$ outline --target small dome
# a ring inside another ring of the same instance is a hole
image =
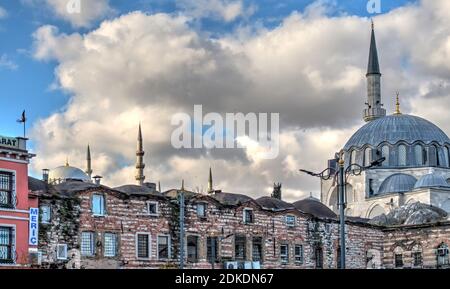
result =
[[[360,128],[349,140],[344,148],[347,152],[352,148],[361,148],[368,144],[374,147],[379,146],[382,142],[387,142],[393,145],[400,141],[403,141],[409,144],[412,144],[417,141],[421,141],[428,145],[432,142],[436,142],[442,145],[445,143],[450,143],[450,140],[446,134],[437,126],[425,119],[415,116],[403,114],[397,115],[390,115],[371,121]]]
[[[49,182],[51,183],[55,183],[64,182],[68,180],[77,180],[85,182],[87,182],[91,181],[88,175],[80,169],[78,168],[67,165],[63,166],[61,166],[53,169],[49,171]]]
[[[328,218],[336,218],[337,216],[333,211],[324,204],[321,202],[316,198],[312,197],[309,197],[302,200],[300,200],[294,203],[293,204],[295,208],[303,212],[308,213],[317,217]]]
[[[424,188],[437,187],[441,187],[450,188],[450,185],[449,185],[444,177],[440,175],[434,173],[430,173],[421,177],[417,182],[414,187],[415,189]]]
[[[410,175],[399,173],[392,175],[385,179],[382,183],[378,191],[378,195],[384,194],[404,192],[408,192],[412,190],[417,181],[417,179]]]

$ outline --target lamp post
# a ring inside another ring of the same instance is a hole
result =
[[[338,191],[339,195],[338,200],[339,209],[340,231],[340,268],[345,270],[345,257],[346,253],[345,244],[345,208],[346,206],[345,191],[347,183],[347,177],[350,175],[359,175],[365,170],[380,165],[384,162],[385,158],[383,157],[378,159],[374,161],[368,166],[363,166],[354,163],[348,165],[345,169],[344,152],[342,149],[339,154],[339,158],[337,160],[338,165],[338,169],[336,172],[336,168],[327,168],[320,173],[316,173],[309,171],[301,169],[299,170],[302,172],[312,176],[318,177],[323,180],[328,180],[333,178],[338,180]]]

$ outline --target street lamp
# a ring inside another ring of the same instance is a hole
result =
[[[368,166],[362,166],[358,164],[353,163],[344,168],[345,163],[344,158],[344,152],[342,149],[339,154],[338,165],[340,169],[336,172],[336,168],[327,168],[320,173],[316,173],[309,171],[301,169],[299,170],[302,172],[315,177],[318,177],[323,180],[328,180],[333,178],[338,180],[339,195],[339,199],[338,206],[339,204],[340,228],[340,251],[341,269],[345,269],[345,256],[346,252],[345,247],[345,209],[346,205],[345,194],[345,188],[347,184],[347,177],[350,175],[359,175],[365,170],[376,166],[380,166],[385,160],[385,156],[374,161]]]

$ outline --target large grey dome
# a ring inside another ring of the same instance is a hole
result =
[[[390,176],[384,180],[379,189],[378,192],[379,195],[384,194],[404,192],[408,192],[412,190],[417,181],[418,180],[414,177],[410,175],[399,173]]]
[[[400,141],[404,141],[410,144],[420,140],[426,144],[433,142],[437,142],[442,145],[446,142],[450,144],[450,140],[446,134],[438,127],[427,120],[416,116],[400,114],[386,116],[372,121],[362,127],[349,139],[344,148],[347,151],[352,148],[360,148],[366,145],[377,146],[384,142],[387,142],[393,145]]]
[[[443,187],[450,188],[450,186],[447,182],[443,176],[435,174],[436,173],[430,173],[421,177],[417,182],[414,188],[418,189],[421,188],[439,187]]]
[[[86,182],[90,181],[89,176],[84,172],[81,169],[67,165],[63,166],[61,166],[50,170],[49,173],[49,182],[54,183],[59,183],[64,182],[68,180],[77,180]]]

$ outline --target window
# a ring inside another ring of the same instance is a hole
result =
[[[280,245],[280,260],[282,264],[286,264],[289,263],[289,248],[288,244],[284,244]]]
[[[389,146],[385,145],[382,148],[382,157],[383,157],[386,159],[384,160],[382,165],[385,166],[389,166],[389,162],[390,152]]]
[[[370,166],[370,165],[372,161],[372,155],[371,157],[372,152],[371,148],[366,148],[364,152],[364,166]]]
[[[295,245],[294,256],[296,265],[297,264],[303,264],[303,245]]]
[[[51,219],[51,210],[50,206],[46,205],[42,205],[40,208],[41,216],[41,222],[45,224],[46,224],[50,223]]]
[[[285,220],[287,226],[290,227],[295,227],[296,223],[296,217],[292,215],[286,215]]]
[[[81,254],[84,256],[94,256],[95,253],[94,246],[95,237],[93,232],[82,232],[81,241]]]
[[[253,237],[252,244],[252,260],[255,261],[259,261],[261,262],[263,258],[262,257],[262,237]]]
[[[424,149],[421,145],[415,145],[414,150],[415,160],[415,164],[419,166],[425,165],[426,163],[426,158],[425,160],[426,153]]]
[[[218,246],[218,238],[216,237],[207,237],[207,258],[210,263],[214,262],[212,261],[216,262],[219,260],[218,251],[219,253]]]
[[[449,167],[450,166],[450,162],[448,161],[450,161],[449,156],[450,158],[449,149],[448,147],[444,147],[443,149],[444,153],[444,163],[445,167]]]
[[[401,254],[395,254],[395,266],[396,268],[400,268],[403,267],[403,255]]]
[[[0,264],[9,264],[14,263],[14,229],[11,227],[0,227]]]
[[[413,252],[412,254],[413,262],[413,266],[416,267],[421,267],[422,265],[422,253],[418,251],[417,252]]]
[[[322,269],[323,267],[323,250],[321,246],[316,246],[314,250],[315,266],[316,269]]]
[[[399,145],[398,148],[398,165],[401,166],[406,166],[407,162],[406,151],[406,146],[404,145]]]
[[[254,219],[253,210],[249,208],[247,208],[243,210],[243,220],[245,224],[249,224],[253,223]]]
[[[437,259],[437,264],[438,268],[445,267],[449,265],[449,251],[448,247],[445,243],[441,243],[437,249],[436,251]]]
[[[235,259],[238,260],[246,260],[246,237],[244,236],[235,236]]]
[[[113,233],[105,233],[104,236],[104,256],[107,257],[115,257],[117,254],[117,235]]]
[[[436,166],[440,166],[439,150],[440,149],[436,146],[433,146],[435,152]]]
[[[13,173],[5,172],[0,172],[0,207],[7,208],[14,208],[13,194],[14,190],[14,177]]]
[[[197,216],[201,218],[205,218],[206,216],[207,204],[205,203],[197,203]]]
[[[170,253],[170,241],[169,236],[158,236],[158,259],[169,259]]]
[[[136,236],[136,254],[138,259],[150,259],[150,235],[147,233],[137,233]]]
[[[356,164],[356,150],[352,150],[350,156],[350,165],[355,164]]]
[[[147,213],[148,215],[157,216],[159,213],[158,206],[158,202],[154,201],[150,201],[148,202],[147,203]]]
[[[193,263],[198,262],[198,237],[196,236],[188,236],[187,239],[187,261]]]
[[[105,214],[105,202],[104,197],[103,195],[95,194],[92,197],[92,211],[93,215],[98,216],[104,216]]]
[[[67,260],[67,244],[58,244],[57,247],[57,259],[60,260]]]
[[[373,179],[369,179],[368,182],[368,184],[369,196],[373,196],[374,195],[373,184]]]

